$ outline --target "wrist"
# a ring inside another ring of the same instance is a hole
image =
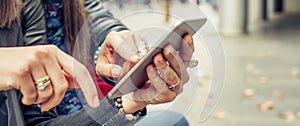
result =
[[[147,105],[146,103],[141,101],[137,101],[133,99],[130,97],[126,96],[122,96],[121,98],[123,102],[123,109],[124,113],[128,114],[132,114],[139,110],[140,110],[146,107]]]
[[[125,115],[126,119],[133,121],[133,120],[137,120],[146,115],[147,114],[147,110],[146,107],[142,107],[142,106],[146,106],[144,104],[138,103],[139,104],[133,103],[131,103],[129,102],[133,100],[128,99],[130,98],[125,97],[124,96],[122,100],[122,97],[118,97],[111,100],[113,101],[112,105],[118,109],[120,113],[123,113]],[[123,104],[125,105],[126,111],[125,110]],[[125,104],[123,101],[124,98],[125,102]],[[142,108],[143,109],[139,109],[141,106]]]

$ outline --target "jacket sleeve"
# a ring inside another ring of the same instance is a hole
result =
[[[107,126],[126,125],[132,125],[138,121],[138,120],[133,121],[128,119],[125,114],[120,112],[116,108],[112,106],[113,102],[111,99],[106,98],[101,101],[99,108],[94,109],[87,106],[83,109],[77,112],[70,115],[64,116],[58,116],[55,109],[53,109],[47,112],[41,112],[37,105],[32,105],[28,106],[22,105],[23,114],[26,125],[48,125],[52,126],[69,125],[103,125]],[[102,44],[107,34],[112,31],[117,31],[126,30],[127,28],[115,18],[113,18],[112,14],[107,11],[109,10],[104,9],[100,2],[93,0],[84,0],[84,3],[89,16],[89,21],[91,36],[92,43],[91,44],[92,48],[91,53],[95,53],[98,46]],[[25,24],[25,26],[29,26],[32,24]],[[36,20],[30,19],[33,23]]]
[[[23,114],[26,125],[43,126],[58,126],[65,125],[69,126],[73,125],[77,126],[78,125],[82,126],[80,125],[86,126],[84,125],[95,126],[101,125],[106,126],[117,126],[122,125],[127,126],[131,126],[137,122],[139,120],[132,121],[127,118],[124,113],[119,112],[116,108],[111,105],[114,102],[106,97],[105,99],[101,100],[100,105],[98,108],[91,108],[86,106],[81,110],[70,115],[60,116],[58,116],[55,110],[56,109],[53,109],[47,112],[41,112],[38,106],[37,105],[23,106],[22,111],[23,109]]]
[[[21,20],[23,36],[24,45],[28,46],[30,45],[45,44],[47,43],[46,36],[46,26],[44,14],[45,13],[42,0],[23,0],[24,7],[22,12],[21,13],[22,18]]]
[[[118,19],[114,18],[112,14],[106,9],[103,6],[101,2],[98,1],[100,0],[84,0],[84,4],[87,12],[88,14],[88,20],[90,25],[91,41],[91,55],[93,56],[99,46],[101,46],[107,35],[108,34],[112,31],[118,31],[127,30],[127,29]]]

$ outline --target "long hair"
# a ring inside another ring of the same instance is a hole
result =
[[[64,23],[63,21],[64,25],[65,33],[64,31],[65,36],[65,40],[67,48],[68,53],[72,53],[75,42],[77,36],[87,17],[87,14],[82,0],[62,0],[63,7]],[[20,14],[23,7],[23,4],[22,0],[0,0],[0,28],[10,28],[13,24],[15,22],[20,20]],[[46,1],[48,0],[43,0]]]
[[[75,43],[76,38],[79,32],[85,21],[86,21],[87,15],[83,1],[84,0],[62,0],[63,2],[63,10],[64,20],[65,36],[65,40],[68,52],[68,53],[72,53]]]
[[[9,28],[14,24],[12,23],[16,22],[20,20],[20,13],[23,6],[23,4],[22,0],[0,0],[0,28]]]

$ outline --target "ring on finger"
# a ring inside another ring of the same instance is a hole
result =
[[[44,90],[50,85],[51,81],[49,77],[47,76],[45,77],[44,77],[40,79],[39,78],[36,82],[35,80],[35,85],[38,91],[43,91]]]
[[[198,64],[198,60],[187,60],[189,61],[184,61],[184,63],[185,63],[187,67],[192,68],[196,67]]]
[[[169,85],[168,87],[171,91],[175,91],[177,86],[181,83],[176,83],[178,84]]]

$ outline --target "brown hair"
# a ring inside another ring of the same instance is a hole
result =
[[[65,33],[64,31],[65,36],[65,40],[68,52],[68,53],[72,53],[75,42],[77,36],[87,17],[87,14],[82,0],[62,0],[63,5],[64,25]],[[20,13],[23,6],[23,4],[22,0],[0,0],[0,28],[4,28],[5,27],[9,28],[12,26],[13,22],[21,20],[20,19]],[[48,0],[43,0],[46,1]]]
[[[63,2],[63,9],[64,21],[65,35],[65,39],[68,52],[72,54],[73,50],[75,43],[76,38],[87,17],[87,14],[82,0],[62,0]]]
[[[23,4],[22,0],[1,0],[0,5],[0,28],[4,28],[5,27],[9,28],[11,27],[13,23],[20,20],[20,13],[23,6]]]

